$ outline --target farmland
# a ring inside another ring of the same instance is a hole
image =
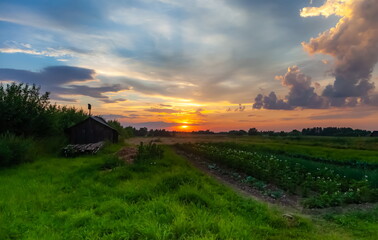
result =
[[[204,238],[211,239],[219,237],[223,239],[233,238],[248,239],[252,236],[256,239],[263,239],[267,235],[281,239],[297,237],[303,239],[321,238],[326,239],[349,238],[351,233],[345,233],[335,224],[337,231],[334,232],[322,222],[314,223],[308,219],[297,216],[294,221],[283,218],[281,213],[262,204],[241,197],[202,174],[189,165],[169,148],[164,148],[165,154],[164,159],[132,165],[124,165],[116,161],[111,153],[118,147],[107,149],[95,157],[79,157],[74,159],[56,158],[41,159],[36,162],[8,169],[4,169],[0,172],[1,186],[1,238],[34,239],[111,239],[119,238],[130,239],[193,239]]]
[[[144,146],[139,148],[141,155],[131,164],[122,162],[113,154],[125,145],[110,145],[94,156],[81,156],[74,158],[64,158],[56,156],[44,156],[33,162],[0,170],[0,239],[7,239],[377,239],[378,207],[374,204],[367,207],[340,212],[326,211],[319,215],[305,215],[294,209],[271,205],[240,195],[194,167],[184,158],[175,152],[176,147],[164,145],[165,141],[178,142],[197,155],[207,153],[206,157],[217,163],[227,165],[235,169],[249,169],[241,165],[247,155],[265,166],[261,169],[251,169],[255,171],[249,178],[240,179],[247,184],[264,186],[266,182],[271,181],[280,186],[284,194],[294,193],[302,195],[301,189],[292,188],[292,182],[300,181],[290,172],[278,172],[284,166],[273,164],[286,164],[291,167],[290,157],[280,159],[283,155],[268,154],[262,152],[249,154],[246,148],[254,143],[258,138],[221,138],[220,144],[215,137],[198,137],[194,138],[129,139],[129,143],[142,140],[146,142],[154,141],[163,144],[162,148]],[[334,169],[324,169],[316,170],[322,174],[322,180],[327,180],[326,185],[320,182],[305,182],[308,186],[308,200],[312,197],[314,201],[309,203],[317,205],[317,201],[327,187],[338,188],[339,182],[343,188],[352,184],[353,192],[348,190],[348,197],[336,201],[337,205],[352,202],[369,202],[374,193],[371,179],[375,169],[368,169],[336,165],[335,169],[343,167],[360,171],[370,171],[368,178],[345,179],[341,174],[339,178],[332,177]],[[277,173],[277,179],[268,174],[275,169]],[[269,145],[276,139],[262,138]],[[334,205],[335,199],[321,202]],[[330,164],[302,159],[315,164]],[[267,157],[273,161],[266,165]],[[196,144],[183,143],[189,140]],[[357,188],[362,192],[357,196]]]
[[[228,142],[186,143],[177,145],[180,149],[203,157],[210,160],[215,164],[220,164],[246,174],[247,178],[240,180],[257,186],[261,185],[272,184],[289,193],[303,197],[302,205],[309,208],[320,208],[336,206],[352,203],[378,202],[378,152],[376,148],[377,141],[372,138],[326,138],[322,137],[314,138],[292,138],[250,137],[248,138],[238,138]],[[362,142],[370,142],[363,149]],[[352,147],[346,149],[347,145]]]

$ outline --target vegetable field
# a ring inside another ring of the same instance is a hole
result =
[[[320,208],[336,206],[353,203],[378,202],[378,172],[374,164],[361,164],[357,165],[345,164],[332,164],[332,161],[318,161],[316,156],[312,155],[313,160],[310,158],[288,153],[283,149],[276,151],[272,149],[271,145],[263,145],[235,143],[200,143],[192,144],[188,143],[179,145],[181,149],[204,157],[211,160],[215,163],[219,163],[248,174],[247,178],[241,180],[257,186],[264,186],[264,183],[274,184],[283,190],[290,193],[302,196],[303,198],[302,204],[306,207],[311,208]],[[311,150],[319,151],[318,147]],[[322,154],[321,150],[318,154]]]

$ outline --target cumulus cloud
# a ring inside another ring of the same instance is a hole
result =
[[[289,94],[283,99],[277,99],[276,95],[273,91],[269,96],[258,95],[252,108],[283,109],[293,109],[297,107],[310,108],[349,107],[353,107],[362,104],[366,104],[375,105],[377,101],[375,95],[373,94],[374,84],[371,80],[371,76],[375,65],[378,61],[378,5],[376,0],[327,0],[322,6],[303,8],[300,13],[302,17],[324,16],[328,17],[332,15],[336,15],[341,17],[336,26],[320,34],[315,38],[311,38],[309,42],[302,42],[305,51],[311,54],[326,54],[335,58],[332,74],[335,78],[334,83],[326,86],[321,95],[316,94],[315,89],[312,85],[311,77],[307,76],[300,72],[299,68],[295,66],[289,68],[287,73],[283,76],[276,77],[282,84],[290,89]],[[320,88],[319,84],[315,83],[316,90]]]
[[[263,96],[262,94],[258,94],[256,98],[255,99],[255,103],[253,104],[253,108],[258,109],[264,108],[265,109],[285,110],[290,110],[294,108],[288,104],[288,103],[281,99],[278,99],[275,93],[276,92],[272,92],[267,96]]]
[[[301,17],[307,17],[323,15],[327,17],[331,15],[336,15],[341,17],[336,26],[322,33],[317,37],[312,39],[308,42],[301,43],[305,50],[311,54],[326,54],[335,57],[335,65],[333,71],[335,79],[334,84],[326,86],[322,95],[328,97],[332,106],[345,106],[357,103],[358,101],[369,104],[371,101],[369,96],[375,87],[371,79],[371,75],[374,67],[378,60],[378,4],[376,0],[327,0],[322,6],[318,7],[304,8],[301,12]]]
[[[286,74],[282,76],[276,76],[276,79],[281,81],[282,85],[290,89],[289,94],[283,99],[278,99],[275,92],[271,92],[268,96],[264,96],[260,93],[255,99],[255,103],[253,104],[253,108],[258,109],[264,108],[267,109],[276,109],[289,110],[293,109],[297,107],[310,108],[323,108],[327,107],[328,103],[324,97],[320,96],[315,92],[315,88],[311,86],[312,84],[311,77],[303,74],[297,66],[293,66],[288,68],[288,70]]]
[[[281,81],[282,85],[288,87],[290,90],[289,94],[286,96],[287,102],[290,106],[296,107],[315,108],[324,108],[327,103],[323,97],[319,96],[314,91],[315,88],[311,86],[312,84],[311,77],[307,76],[301,72],[297,66],[289,67],[287,73],[283,76],[277,76],[276,79]]]
[[[95,80],[95,71],[91,69],[68,66],[52,66],[44,68],[41,72],[35,72],[26,70],[8,69],[0,68],[0,81],[13,81],[39,85],[46,91],[52,92],[52,98],[57,100],[71,101],[75,99],[62,97],[61,95],[80,95],[93,97],[103,101],[104,102],[109,103],[121,101],[125,101],[127,99],[119,98],[113,100],[103,94],[107,92],[116,92],[127,89],[120,84],[115,84],[95,86],[77,85],[71,83],[75,82],[79,82],[83,83]]]

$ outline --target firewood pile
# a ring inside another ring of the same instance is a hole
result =
[[[74,157],[78,155],[85,154],[95,154],[104,146],[105,142],[101,141],[101,142],[85,144],[71,144],[62,149],[62,155],[66,157]]]

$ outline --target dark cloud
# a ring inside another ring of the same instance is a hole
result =
[[[159,113],[179,113],[183,111],[179,110],[170,109],[160,108],[151,108],[149,109],[145,109],[145,111]]]
[[[307,76],[301,72],[297,66],[289,67],[287,73],[283,76],[276,76],[276,79],[281,81],[282,85],[289,88],[290,90],[287,96],[283,99],[277,99],[275,92],[271,92],[269,96],[264,96],[260,93],[255,99],[255,103],[253,104],[253,108],[258,109],[264,108],[267,109],[274,109],[291,110],[297,107],[308,108],[312,109],[327,108],[329,105],[327,98],[320,96],[315,92],[315,88],[311,86],[312,84],[311,77]]]
[[[316,108],[322,108],[326,107],[327,103],[325,99],[314,92],[315,88],[311,86],[312,84],[311,77],[307,76],[301,72],[297,66],[293,66],[288,68],[288,72],[283,76],[275,77],[279,80],[281,80],[282,85],[288,87],[290,90],[289,94],[286,97],[287,103],[293,107]]]
[[[97,87],[92,87],[84,85],[74,85],[69,83],[78,82],[84,83],[88,81],[94,80],[95,70],[69,66],[53,66],[44,68],[41,72],[34,72],[25,70],[9,69],[0,69],[0,81],[13,81],[34,84],[41,86],[43,91],[50,91],[52,99],[66,101],[75,101],[75,99],[62,97],[61,95],[80,95],[93,97],[107,103],[112,103],[127,100],[122,98],[115,99],[113,100],[102,94],[106,92],[117,92],[128,88],[118,84],[104,85]]]
[[[106,103],[116,103],[126,101],[128,100],[124,98],[108,99],[110,98],[106,99],[101,100]]]
[[[23,82],[28,83],[33,83],[49,87],[69,83],[75,81],[83,81],[94,80],[93,75],[94,77],[95,71],[90,69],[68,66],[52,66],[44,68],[41,72],[34,72],[25,70],[9,69],[0,68],[0,80],[11,80]]]
[[[125,115],[115,114],[104,114],[106,115],[102,115],[100,116],[108,120],[115,119],[129,118],[129,117]]]
[[[268,96],[264,96],[261,94],[258,95],[255,99],[255,103],[253,104],[253,108],[258,109],[264,108],[265,109],[284,110],[291,110],[294,108],[291,106],[286,102],[281,99],[277,99],[275,92],[271,92]]]
[[[201,112],[205,110],[206,109],[200,108],[198,109],[193,113],[196,115],[200,117],[205,117],[208,115],[205,115]]]
[[[163,104],[159,104],[159,106],[166,107],[172,107],[172,105]]]
[[[371,80],[371,75],[374,67],[378,60],[378,5],[376,0],[362,0],[353,2],[331,3],[340,5],[337,7],[341,13],[337,12],[319,12],[317,8],[307,8],[302,10],[302,16],[314,16],[322,14],[326,16],[333,14],[345,14],[334,28],[322,33],[317,37],[312,39],[307,43],[302,43],[305,50],[312,54],[320,53],[330,55],[335,58],[335,65],[333,71],[335,79],[334,83],[326,87],[323,92],[323,96],[328,97],[332,106],[348,106],[353,105],[356,100],[350,100],[350,98],[359,98],[365,103],[369,104],[369,93],[375,88],[374,84]],[[328,0],[325,4],[329,4]]]
[[[238,108],[237,108],[233,111],[238,111],[243,112],[244,111],[246,107],[241,104],[239,104]]]
[[[128,124],[136,128],[146,127],[150,129],[161,129],[166,128],[173,127],[181,125],[182,124],[174,123],[170,123],[162,121],[159,121],[155,122],[146,122],[134,123],[130,123]]]
[[[290,121],[296,119],[294,118],[280,118],[280,120],[285,121]]]
[[[131,114],[127,115],[117,114],[105,114],[107,115],[102,115],[102,117],[109,120],[114,119],[133,119],[143,117],[149,117],[153,115],[149,115],[143,114],[142,115],[136,114]]]

